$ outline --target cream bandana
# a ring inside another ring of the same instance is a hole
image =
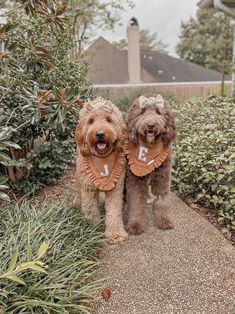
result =
[[[93,155],[89,155],[88,157],[84,157],[84,163],[86,172],[91,179],[94,183],[97,188],[101,191],[108,191],[112,190],[115,186],[123,170],[124,166],[125,156],[124,152],[118,152],[114,150],[111,154],[105,157],[100,157]]]
[[[165,160],[169,154],[170,147],[165,145],[162,141],[153,146],[153,145],[145,143],[139,139],[138,144],[136,145],[128,141],[127,144],[127,153],[128,163],[133,174],[140,177],[144,176],[152,172],[154,169],[159,167]]]

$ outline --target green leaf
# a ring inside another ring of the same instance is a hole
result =
[[[217,201],[219,200],[218,196],[214,195],[213,194],[212,198]]]
[[[10,159],[10,158],[6,153],[0,152],[0,162],[5,161],[11,160]]]
[[[16,149],[21,149],[21,147],[17,144],[11,141],[4,141],[3,144],[4,144],[8,147],[12,147]]]
[[[38,250],[37,254],[39,258],[43,256],[46,252],[48,249],[50,245],[50,241],[49,241],[42,243]]]
[[[2,199],[4,201],[10,202],[10,198],[9,197],[6,193],[0,192],[0,199]]]
[[[44,263],[41,261],[36,261],[35,264],[40,266],[45,267],[45,263]]]
[[[29,268],[33,270],[41,272],[47,274],[46,270],[38,265],[37,264],[33,264],[28,267]]]
[[[0,190],[5,190],[9,189],[9,187],[5,185],[0,185]]]
[[[4,176],[1,176],[0,174],[0,184],[3,184],[7,182],[8,180],[9,179]]]
[[[224,228],[220,231],[224,234],[228,233],[229,232],[229,228],[227,227]]]
[[[31,261],[32,259],[32,250],[31,246],[28,245],[26,249],[27,253],[27,261]]]
[[[235,199],[231,199],[230,202],[232,205],[235,205]]]
[[[8,46],[8,50],[11,51],[16,49],[18,45],[18,42],[13,42],[12,44]]]
[[[2,127],[0,133],[0,140],[2,141],[8,138],[9,138],[9,137],[12,132],[12,128],[6,127]]]
[[[17,249],[14,254],[13,254],[8,267],[7,272],[10,272],[14,270],[12,269],[14,269],[18,259],[19,255],[18,249]]]
[[[16,275],[14,274],[10,274],[3,277],[6,278],[16,282],[23,285],[26,285],[25,282]]]

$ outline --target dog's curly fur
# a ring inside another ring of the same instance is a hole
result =
[[[85,104],[81,110],[79,123],[77,126],[75,135],[77,144],[76,177],[76,194],[74,200],[74,204],[77,206],[81,206],[82,210],[87,218],[93,220],[98,221],[100,217],[99,206],[99,191],[85,171],[83,156],[87,156],[93,153],[97,153],[95,145],[96,137],[96,132],[100,130],[100,126],[102,126],[102,130],[105,131],[105,140],[107,144],[107,153],[115,148],[123,152],[126,135],[126,126],[123,121],[122,114],[118,108],[113,104],[110,101],[99,98]],[[114,189],[110,191],[105,192],[105,227],[106,225],[105,233],[108,240],[111,244],[121,242],[127,238],[127,234],[124,228],[122,217],[123,194],[125,174],[125,169],[124,169]]]
[[[170,150],[170,153],[162,165],[151,173],[143,177],[138,177],[133,174],[128,165],[127,170],[126,185],[128,208],[129,215],[128,220],[128,230],[130,234],[140,234],[145,231],[146,225],[146,203],[150,203],[149,196],[152,198],[152,202],[154,217],[154,221],[157,226],[162,229],[170,229],[175,227],[171,215],[171,211],[169,201],[169,197],[171,181],[171,174],[172,154]],[[146,104],[142,109],[139,100],[141,98],[137,98],[129,109],[128,120],[129,141],[136,144],[139,136],[144,141],[152,144],[161,138],[164,143],[168,145],[175,139],[176,133],[175,122],[173,114],[170,109],[169,104],[165,102],[164,106],[161,108],[151,102]],[[149,137],[147,132],[148,124],[154,126],[154,137]],[[145,97],[154,97],[157,95],[151,94],[146,94]]]

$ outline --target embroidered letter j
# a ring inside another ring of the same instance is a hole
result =
[[[109,173],[108,164],[104,164],[104,171],[99,174],[104,177],[105,177],[109,175]]]

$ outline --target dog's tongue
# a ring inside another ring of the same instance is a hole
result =
[[[97,143],[97,147],[100,151],[101,150],[105,149],[106,145],[106,143]]]

